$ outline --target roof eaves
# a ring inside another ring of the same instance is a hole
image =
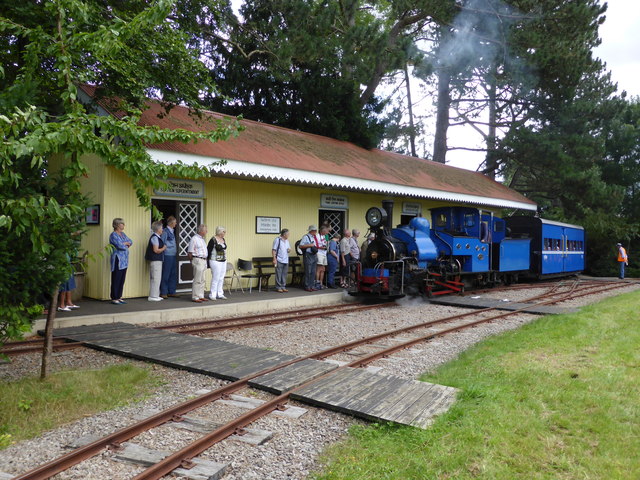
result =
[[[259,179],[317,186],[324,186],[350,190],[389,194],[411,197],[455,202],[504,208],[511,208],[535,211],[537,205],[512,200],[496,198],[402,185],[378,181],[303,170],[286,168],[233,160],[225,160],[224,164],[217,163],[215,159],[191,154],[149,149],[148,152],[154,161],[169,164],[175,163],[178,154],[183,163],[194,164],[210,168],[216,174]]]

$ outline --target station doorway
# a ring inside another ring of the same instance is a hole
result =
[[[163,226],[166,227],[166,219],[170,216],[174,216],[177,220],[177,225],[175,231],[177,246],[177,272],[178,276],[177,281],[177,288],[180,290],[187,290],[191,289],[193,278],[193,272],[191,263],[187,255],[187,251],[190,240],[197,232],[197,227],[202,221],[202,204],[200,201],[168,199],[157,199],[152,199],[152,203],[162,214],[163,222]]]
[[[338,233],[342,236],[343,232],[346,227],[346,210],[338,210],[320,209],[319,212],[318,228],[324,223],[330,224],[330,234]]]

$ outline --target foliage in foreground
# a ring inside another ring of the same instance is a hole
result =
[[[640,478],[640,468],[635,453],[640,447],[640,408],[637,401],[640,390],[640,354],[638,350],[640,339],[637,312],[640,301],[640,292],[633,292],[586,308],[576,314],[543,318],[518,330],[488,339],[442,367],[433,376],[426,376],[424,380],[461,388],[458,402],[428,430],[386,425],[354,428],[346,441],[330,450],[324,471],[315,478],[324,480],[345,479],[551,479],[566,478],[619,479]]]
[[[2,394],[0,405],[0,450],[15,442],[34,437],[45,431],[92,414],[126,404],[132,400],[139,401],[158,384],[159,378],[152,374],[150,369],[137,367],[130,364],[122,364],[108,367],[100,370],[59,372],[51,375],[44,381],[34,377],[8,382],[0,382]]]
[[[50,0],[46,2],[5,2],[0,17],[0,136],[4,140],[0,145],[0,249],[3,253],[0,270],[0,343],[29,329],[30,323],[42,310],[41,306],[71,274],[70,262],[84,225],[84,208],[91,200],[81,194],[80,179],[90,174],[82,156],[96,154],[108,165],[125,172],[130,179],[141,206],[151,208],[149,190],[164,186],[163,179],[173,176],[196,178],[209,174],[206,168],[182,164],[164,165],[152,161],[146,150],[146,145],[170,142],[219,141],[237,133],[238,122],[218,123],[201,121],[202,132],[162,129],[138,124],[147,97],[153,95],[168,110],[180,102],[198,111],[200,92],[215,91],[197,48],[188,46],[187,20],[177,14],[176,0],[162,0],[109,5],[91,0]],[[79,102],[78,84],[97,85],[97,96],[111,98],[119,118],[98,115],[92,108]]]

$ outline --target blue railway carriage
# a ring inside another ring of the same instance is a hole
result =
[[[506,225],[511,231],[512,237],[531,238],[530,256],[531,260],[531,275],[540,278],[545,277],[560,276],[582,272],[585,268],[585,232],[583,227],[544,219],[536,217],[516,216],[506,219]]]

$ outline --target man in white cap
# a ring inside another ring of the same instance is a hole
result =
[[[308,229],[308,233],[301,238],[299,247],[303,252],[304,276],[304,287],[305,291],[316,291],[315,284],[318,247],[316,235],[317,233],[317,226],[311,224]]]
[[[628,256],[626,250],[621,243],[617,243],[618,253],[618,257],[617,262],[618,260],[620,270],[619,271],[619,278],[624,280],[625,272],[625,265],[628,265]]]

